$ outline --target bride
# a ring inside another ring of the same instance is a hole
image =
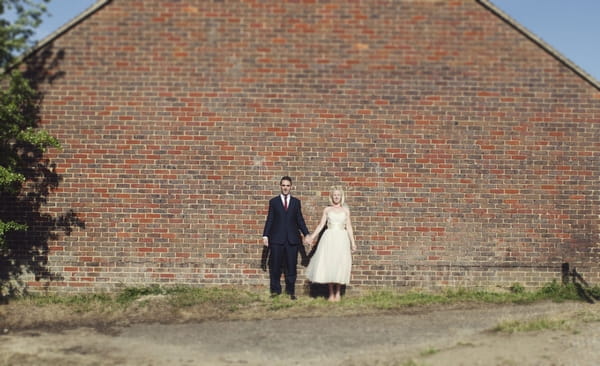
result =
[[[329,301],[341,301],[341,286],[349,283],[352,261],[351,254],[356,248],[350,216],[350,212],[345,203],[344,190],[340,187],[332,187],[329,198],[330,206],[324,208],[322,217],[316,229],[307,238],[311,248],[322,229],[327,225],[326,229],[320,239],[315,252],[306,270],[307,278],[314,283],[328,284],[329,290]]]

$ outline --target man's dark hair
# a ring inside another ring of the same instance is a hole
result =
[[[292,178],[288,176],[283,176],[280,181],[280,186],[281,184],[284,180],[285,180],[289,181],[291,185],[292,183]]]

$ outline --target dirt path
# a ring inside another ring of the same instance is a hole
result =
[[[595,366],[600,364],[600,321],[577,321],[572,329],[508,334],[489,331],[504,320],[526,320],[538,317],[561,318],[578,314],[582,317],[600,319],[600,306],[570,302],[561,304],[547,303],[528,305],[484,306],[472,309],[451,309],[415,311],[408,313],[366,316],[320,317],[268,320],[211,321],[185,324],[138,324],[103,332],[90,328],[78,328],[57,332],[30,330],[0,335],[0,365],[213,365],[426,365],[431,366],[446,365],[542,365]]]

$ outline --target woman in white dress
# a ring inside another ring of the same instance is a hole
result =
[[[311,247],[322,229],[327,225],[326,229],[320,239],[316,250],[306,270],[307,278],[314,283],[328,284],[329,290],[329,301],[341,301],[341,286],[349,283],[352,262],[351,254],[356,248],[350,216],[350,212],[345,203],[344,190],[340,187],[333,187],[329,196],[330,205],[324,209],[322,217],[316,229],[306,238]]]

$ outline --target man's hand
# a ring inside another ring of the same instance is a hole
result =
[[[309,235],[304,237],[303,243],[309,247],[309,248],[313,246],[312,245],[313,240],[311,235]]]
[[[269,244],[268,237],[263,237],[263,243],[266,248]]]

